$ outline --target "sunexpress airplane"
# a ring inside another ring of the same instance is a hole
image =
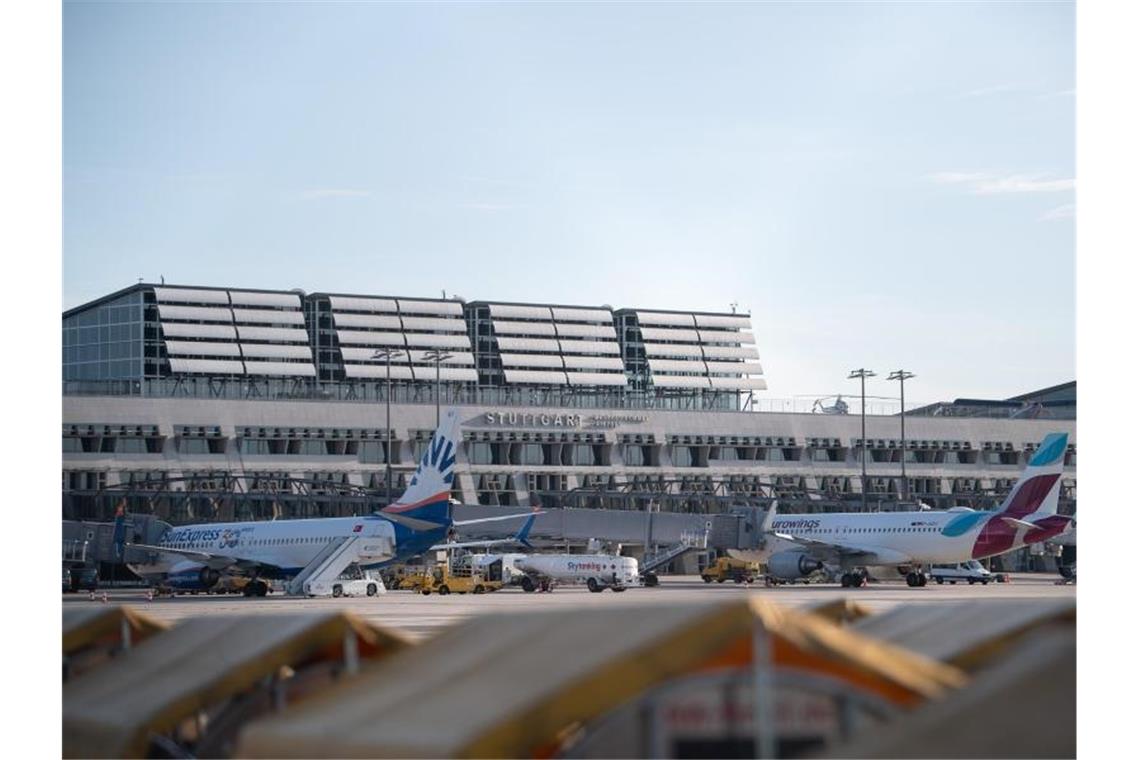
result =
[[[798,579],[826,566],[839,570],[843,587],[863,585],[868,567],[897,567],[911,587],[927,585],[924,569],[933,564],[948,564],[995,556],[1063,534],[1076,524],[1073,518],[1056,514],[1068,434],[1054,433],[1047,436],[1031,458],[1026,469],[998,509],[992,512],[979,512],[966,507],[955,507],[945,511],[923,511],[776,516],[775,505],[765,518],[764,541],[759,550],[729,550],[733,557],[767,564],[770,576],[786,580]]]
[[[523,518],[519,515],[462,521],[452,520],[450,500],[460,425],[457,410],[446,410],[404,494],[394,503],[364,517],[299,519],[258,522],[209,523],[168,529],[157,544],[123,544],[123,519],[116,519],[116,546],[126,550],[127,565],[139,576],[154,583],[182,590],[205,590],[214,586],[222,574],[254,577],[246,595],[264,595],[269,588],[262,579],[292,579],[336,543],[352,537],[357,537],[358,562],[364,569],[404,560],[431,550],[490,545],[524,540],[537,513],[531,513],[516,538],[499,541],[445,542],[453,526]],[[133,562],[131,556],[144,558]]]

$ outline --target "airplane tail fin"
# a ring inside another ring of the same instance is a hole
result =
[[[439,427],[434,433],[405,491],[394,503],[383,508],[381,512],[445,526],[451,523],[450,497],[454,478],[456,456],[460,442],[460,422],[457,409],[447,409],[442,413]]]
[[[773,500],[770,507],[761,523],[760,530],[761,537],[771,531],[774,520],[777,515],[778,504],[778,500]]]
[[[1015,520],[1020,520],[1031,515],[1035,518],[1057,514],[1061,481],[1068,438],[1067,433],[1050,433],[1042,442],[1033,454],[1025,470],[999,508],[997,513]]]
[[[528,541],[530,531],[540,511],[536,508],[520,528],[514,536],[514,540],[520,544],[530,549],[534,548],[532,544]]]

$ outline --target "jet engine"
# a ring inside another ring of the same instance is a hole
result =
[[[784,551],[772,555],[769,559],[767,565],[769,575],[781,580],[794,580],[807,576],[823,567],[823,563],[802,551]]]
[[[196,568],[188,568],[169,574],[166,579],[166,585],[175,590],[190,591],[202,591],[211,589],[217,584],[220,578],[218,571],[204,566]]]

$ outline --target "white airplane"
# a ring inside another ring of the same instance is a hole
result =
[[[765,519],[764,542],[758,550],[728,550],[732,557],[767,564],[769,575],[786,580],[801,578],[824,567],[838,568],[844,588],[864,584],[869,567],[897,567],[911,586],[926,586],[926,568],[933,564],[949,564],[995,556],[1060,535],[1069,530],[1073,519],[1057,514],[1057,510],[1068,434],[1054,433],[1047,436],[1031,458],[1029,464],[997,511],[977,511],[963,506],[944,511],[929,510],[902,512],[817,514],[776,516],[775,504]]]
[[[363,517],[298,519],[257,522],[210,523],[171,528],[154,544],[124,544],[123,515],[116,519],[115,543],[131,570],[152,583],[178,590],[206,590],[212,588],[222,575],[238,575],[254,578],[246,587],[246,596],[264,596],[268,591],[267,579],[288,579],[294,577],[334,543],[353,536],[365,539],[358,544],[360,567],[367,569],[410,558],[431,550],[518,542],[520,534],[524,543],[536,513],[460,521],[452,520],[450,498],[460,426],[457,410],[446,410],[404,494],[394,503]],[[516,537],[496,541],[446,542],[453,526],[522,518],[529,518]],[[133,562],[123,550],[143,558]]]

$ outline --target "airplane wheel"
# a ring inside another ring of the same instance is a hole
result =
[[[446,585],[441,585],[438,591],[439,594],[444,596],[450,594],[450,588]]]
[[[332,597],[337,598],[343,596],[343,587],[339,584],[333,585],[332,593]]]
[[[369,584],[367,587],[367,596],[376,596],[378,592],[378,588],[377,588],[376,584]]]

